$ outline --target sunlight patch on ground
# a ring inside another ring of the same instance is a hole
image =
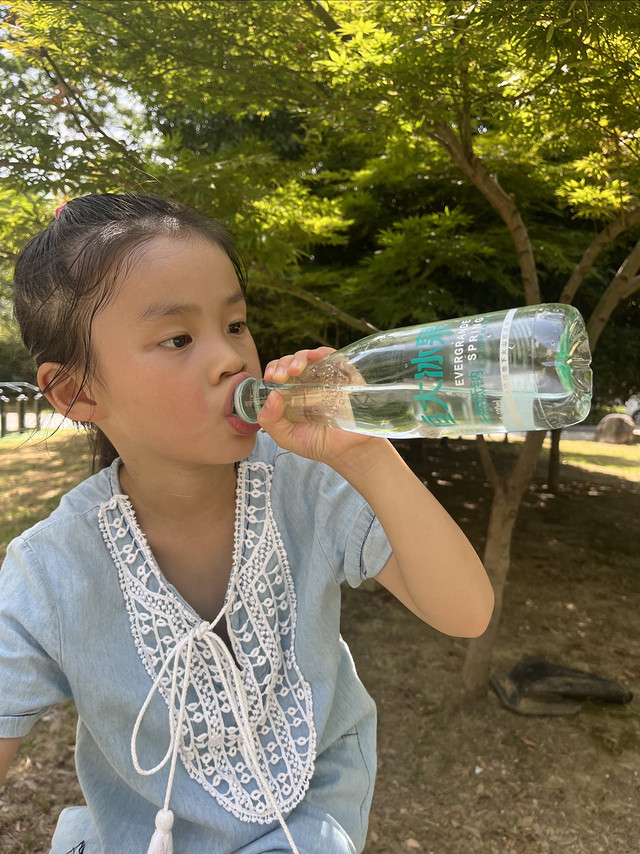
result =
[[[633,445],[615,445],[592,441],[571,440],[560,443],[561,462],[565,464],[576,465],[586,470],[619,477],[631,481],[640,482],[640,442]],[[545,440],[544,447],[548,449],[550,445],[549,440]]]

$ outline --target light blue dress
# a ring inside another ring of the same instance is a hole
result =
[[[362,497],[331,469],[279,449],[265,433],[259,433],[253,454],[239,464],[233,568],[219,622],[226,623],[230,646],[223,642],[213,623],[204,623],[160,572],[118,481],[119,460],[70,492],[51,516],[11,542],[0,575],[0,737],[22,736],[55,703],[73,697],[79,714],[76,760],[78,776],[88,806],[63,810],[52,843],[53,854],[84,850],[84,854],[146,854],[156,815],[166,801],[174,814],[173,841],[175,854],[287,854],[292,839],[301,854],[354,854],[364,847],[375,773],[375,706],[359,680],[350,654],[339,633],[341,581],[354,586],[378,573],[390,556],[390,546],[379,523]]]

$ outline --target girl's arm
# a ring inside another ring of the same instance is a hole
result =
[[[378,518],[390,542],[393,553],[376,579],[418,617],[444,633],[460,637],[476,637],[484,632],[491,616],[494,600],[492,587],[477,554],[456,523],[386,440],[374,440],[382,444],[359,461],[355,456],[348,467],[343,464],[338,471],[367,501]]]
[[[367,501],[378,518],[391,544],[393,553],[378,577],[379,581],[415,614],[442,632],[456,636],[474,637],[483,633],[490,619],[494,600],[490,582],[476,552],[455,522],[415,475],[388,441],[312,424],[293,424],[282,417],[283,407],[281,396],[274,392],[259,414],[260,424],[281,447],[329,465],[346,479]],[[316,361],[330,352],[326,347],[315,351],[302,351],[269,364],[265,370],[265,379],[281,382],[300,373],[308,362]]]
[[[21,736],[16,738],[0,738],[0,785],[2,785],[12,761],[22,740]]]

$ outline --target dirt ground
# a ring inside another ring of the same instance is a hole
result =
[[[500,635],[494,657],[493,671],[507,672],[527,653],[611,679],[635,692],[629,705],[585,703],[580,713],[570,717],[523,717],[504,708],[493,691],[472,711],[456,706],[466,642],[441,635],[420,622],[380,588],[344,592],[343,629],[362,678],[379,706],[379,771],[366,854],[393,854],[414,851],[426,854],[640,854],[640,539],[640,479],[637,468],[625,478],[563,464],[559,494],[551,497],[545,489],[546,471],[541,464],[518,517]],[[0,797],[0,851],[4,854],[45,854],[57,814],[65,804],[81,802],[73,770],[74,708],[69,705],[53,710],[24,743]],[[413,464],[481,552],[491,497],[473,443],[460,440],[443,445],[429,441]],[[507,445],[493,449],[500,453],[512,452]]]

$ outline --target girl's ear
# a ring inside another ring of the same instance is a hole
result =
[[[47,399],[57,412],[74,421],[83,422],[97,422],[102,416],[98,402],[92,397],[90,388],[82,385],[82,378],[78,371],[64,367],[58,363],[48,362],[40,366],[37,373],[38,384]]]

